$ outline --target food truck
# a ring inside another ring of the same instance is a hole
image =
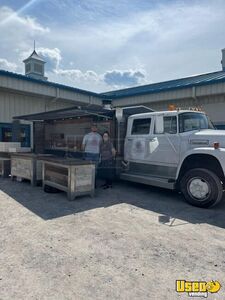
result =
[[[93,121],[98,123],[99,132],[109,131],[114,142],[117,152],[117,175],[119,179],[180,191],[188,203],[200,207],[210,207],[220,202],[223,196],[225,167],[225,131],[215,129],[205,113],[194,109],[185,110],[177,109],[166,111],[154,112],[150,108],[143,106],[109,109],[93,106],[86,107],[78,107],[39,114],[16,117],[16,119],[22,119],[34,121],[34,151],[39,153],[52,154],[66,158],[82,158],[81,144],[83,136],[89,131]]]

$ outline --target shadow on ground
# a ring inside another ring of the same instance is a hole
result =
[[[115,183],[114,189],[104,190],[97,188],[95,198],[88,197],[81,197],[72,202],[68,201],[65,193],[52,194],[48,194],[43,191],[41,187],[33,187],[27,182],[12,182],[8,179],[0,179],[0,190],[43,219],[48,220],[64,216],[78,213],[98,208],[108,207],[124,203],[160,214],[159,218],[159,222],[170,226],[174,226],[174,220],[177,219],[190,223],[206,223],[223,228],[225,228],[225,199],[217,206],[210,209],[202,209],[190,206],[186,203],[181,195],[174,191],[167,190],[134,183],[121,182]]]

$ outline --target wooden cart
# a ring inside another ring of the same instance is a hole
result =
[[[52,155],[48,155],[29,153],[13,153],[15,154],[11,154],[11,178],[12,180],[16,177],[24,179],[27,179],[31,181],[31,185],[34,186],[41,182],[42,178],[42,158],[48,156],[46,157],[50,157]]]
[[[77,196],[84,195],[89,195],[94,196],[95,182],[95,165],[90,162],[78,159],[52,158],[47,159],[43,160],[43,187],[45,190],[45,186],[53,187],[66,192],[69,200],[74,200]]]
[[[10,173],[10,162],[11,162],[10,158],[4,157],[0,157],[0,176],[4,177],[5,178],[9,177]]]

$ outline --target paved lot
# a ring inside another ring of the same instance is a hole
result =
[[[111,190],[104,191],[98,188],[95,199],[84,197],[71,203],[67,201],[65,194],[45,194],[40,187],[33,188],[27,183],[12,182],[0,178],[0,299],[38,299],[42,300],[47,299],[73,299],[77,300],[100,299],[147,299],[153,300],[196,299],[175,293],[175,280],[179,279],[194,280],[219,280],[223,286],[218,294],[209,294],[208,299],[225,299],[225,201],[218,206],[210,210],[199,209],[190,206],[183,201],[182,196],[173,192],[139,185],[124,183],[119,183]],[[163,223],[165,218],[169,219],[168,223]]]

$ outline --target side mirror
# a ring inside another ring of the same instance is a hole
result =
[[[164,133],[164,124],[163,115],[156,115],[155,122],[155,132],[156,134],[160,134]]]

